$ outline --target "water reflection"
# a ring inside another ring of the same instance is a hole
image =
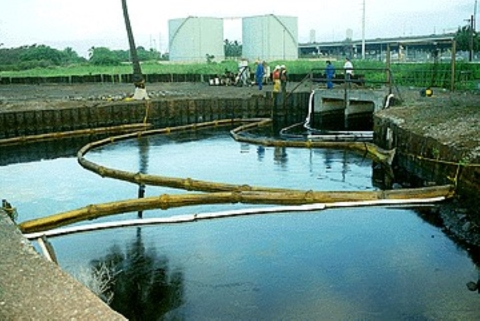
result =
[[[478,291],[476,292],[480,294],[480,247],[473,247],[470,245],[468,246],[467,246],[466,250],[473,262],[474,262],[476,270],[476,280],[470,281],[466,284],[467,288],[471,291]]]
[[[157,320],[174,309],[182,305],[184,294],[184,279],[183,272],[178,269],[171,270],[169,260],[166,256],[158,256],[154,249],[146,249],[142,241],[141,228],[137,228],[135,241],[128,245],[125,254],[118,245],[113,246],[105,257],[91,261],[93,270],[103,265],[110,268],[113,278],[110,282],[110,289],[114,295],[110,304],[112,308],[130,320]]]
[[[150,144],[149,143],[149,139],[144,138],[140,138],[138,139],[139,151],[139,173],[143,174],[147,174],[148,173],[149,151]],[[145,191],[146,187],[144,183],[140,183],[138,187],[138,198],[144,198],[145,196]],[[143,217],[143,211],[138,211],[138,217],[141,218]]]
[[[288,160],[288,156],[286,151],[286,147],[274,147],[274,159],[277,164],[285,165],[286,164]]]
[[[262,162],[265,156],[265,147],[261,145],[260,144],[257,148],[258,161]]]
[[[480,268],[478,265],[477,268],[477,280],[475,281],[468,281],[466,285],[469,291],[476,292],[480,293]]]
[[[75,156],[79,149],[86,144],[92,141],[102,138],[101,136],[94,135],[90,136],[86,136],[78,137],[27,143],[13,146],[0,146],[0,166],[5,166],[11,164],[30,162],[42,159],[54,159],[62,157],[70,157]]]
[[[480,248],[466,241],[468,239],[468,235],[464,235],[462,240],[456,235],[461,231],[465,232],[468,222],[466,222],[460,227],[458,227],[456,232],[452,222],[445,222],[445,220],[449,220],[449,216],[453,215],[456,216],[455,220],[457,220],[459,215],[455,209],[453,209],[448,205],[442,207],[438,205],[432,205],[428,206],[415,208],[415,212],[426,222],[438,228],[450,239],[455,243],[458,248],[467,253],[475,266],[476,275],[475,276],[475,280],[468,281],[466,284],[467,290],[480,293]]]
[[[240,153],[249,153],[250,150],[250,146],[252,146],[248,143],[241,143],[240,146]]]
[[[391,167],[387,167],[379,163],[372,162],[372,185],[382,190],[391,189],[394,183],[394,175],[392,170]]]

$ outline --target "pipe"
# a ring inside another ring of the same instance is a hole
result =
[[[389,108],[390,106],[390,101],[394,96],[393,94],[389,94],[387,97],[386,102],[384,108],[385,109]]]
[[[309,97],[309,105],[307,117],[304,124],[304,127],[309,130],[312,130],[311,125],[310,127],[311,115],[313,111],[313,100],[315,91],[313,89]]]

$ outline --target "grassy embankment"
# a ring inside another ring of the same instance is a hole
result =
[[[391,69],[394,80],[397,85],[405,86],[428,87],[428,86],[450,88],[451,74],[451,63],[392,63]],[[87,64],[64,67],[24,70],[26,71],[8,71],[0,72],[0,77],[45,77],[95,75],[108,75],[129,74],[133,71],[129,64],[117,66],[95,66]],[[144,74],[199,74],[208,75],[223,74],[226,69],[233,72],[237,71],[237,61],[225,61],[220,63],[183,63],[161,62],[147,62],[142,64],[142,70]],[[455,75],[456,89],[477,89],[477,83],[476,79],[480,79],[480,67],[475,64],[463,63],[457,63]],[[306,75],[314,69],[321,73],[325,65],[325,60],[304,60],[300,59],[295,61],[275,61],[269,62],[271,69],[276,65],[285,64],[290,74]],[[386,74],[380,70],[386,68],[385,63],[372,61],[359,61],[353,61],[357,74],[363,74],[370,80],[383,82]],[[338,73],[342,71],[344,61],[332,61]],[[251,70],[255,70],[255,63],[250,63]]]

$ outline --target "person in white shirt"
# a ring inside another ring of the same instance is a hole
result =
[[[346,77],[346,79],[350,79],[353,74],[353,65],[349,58],[347,57],[344,59],[346,60],[344,66],[345,73]]]
[[[135,84],[135,90],[132,99],[137,100],[149,100],[150,98],[146,90],[145,85],[145,79],[141,78],[140,80],[135,81],[134,86]]]
[[[344,67],[343,66],[345,73],[345,80],[348,84],[346,85],[349,87],[351,86],[351,82],[350,81],[353,75],[353,65],[349,58],[347,57],[346,56]]]

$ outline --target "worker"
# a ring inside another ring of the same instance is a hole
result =
[[[132,98],[134,100],[149,100],[150,98],[146,90],[145,84],[145,80],[143,77],[135,76],[134,79],[135,90],[133,95]]]
[[[264,63],[257,61],[256,64],[256,70],[255,74],[256,78],[256,82],[260,91],[263,87],[263,77],[265,72],[264,67]]]
[[[345,60],[344,68],[345,74],[345,81],[348,82],[348,86],[350,87],[350,80],[352,79],[353,73],[353,65],[350,59],[351,58],[346,57]]]
[[[333,87],[333,81],[332,81],[335,75],[335,69],[331,62],[332,61],[327,60],[326,63],[325,73],[326,79],[326,85],[327,89],[332,89]]]
[[[244,58],[242,58],[239,63],[238,66],[238,78],[240,85],[245,86],[247,86],[247,80],[249,77],[249,73],[248,60]]]
[[[283,94],[286,94],[286,89],[288,78],[287,70],[285,65],[281,65],[280,68],[280,77],[281,89]]]
[[[277,65],[274,69],[273,74],[272,72],[273,87],[273,91],[274,93],[278,93],[280,90],[281,83],[280,80],[280,65]]]
[[[266,86],[267,85],[270,83],[271,79],[271,71],[270,66],[265,62],[267,61],[263,61],[264,69],[264,73],[263,82]]]

